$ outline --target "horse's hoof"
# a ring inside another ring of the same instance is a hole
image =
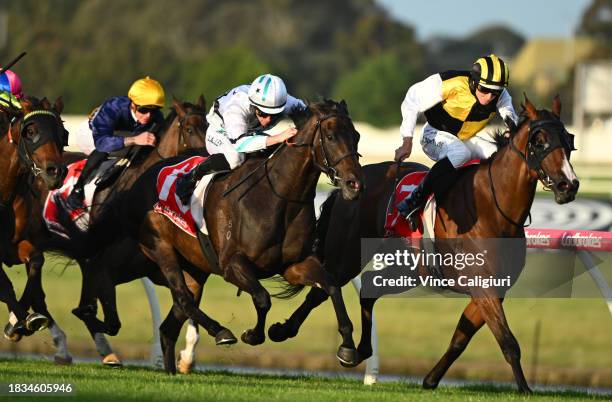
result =
[[[190,374],[193,370],[195,363],[194,361],[188,362],[182,360],[182,358],[179,358],[177,362],[177,368],[179,373],[184,374]]]
[[[360,364],[362,360],[360,360],[358,351],[354,348],[348,348],[340,345],[336,356],[340,362],[341,365],[345,367],[354,367]]]
[[[271,325],[268,330],[268,336],[272,341],[277,342],[282,342],[289,338],[284,330],[284,325],[280,323],[276,323],[272,325]]]
[[[427,376],[423,381],[422,386],[424,389],[428,389],[432,390],[437,388],[439,381],[436,381],[432,379]]]
[[[56,355],[55,354],[54,359],[55,364],[60,365],[71,365],[73,361],[72,356],[68,355],[66,356],[62,356]]]
[[[114,353],[111,353],[107,355],[102,359],[102,364],[105,366],[113,368],[120,368],[123,366],[122,362],[118,356]]]
[[[34,332],[43,330],[47,328],[49,324],[49,319],[45,316],[39,313],[31,313],[26,317],[25,322],[25,327],[29,330]]]
[[[242,341],[245,343],[253,346],[261,344],[265,341],[265,337],[262,333],[261,335],[256,333],[253,329],[249,329],[249,330],[244,331],[242,335],[241,336]]]
[[[237,339],[229,329],[225,328],[223,329],[217,333],[215,337],[216,345],[229,345],[237,343]]]
[[[22,336],[11,323],[7,323],[4,329],[4,338],[12,342],[18,342],[21,340]]]

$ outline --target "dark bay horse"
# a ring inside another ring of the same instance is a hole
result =
[[[106,200],[129,188],[140,174],[156,162],[162,159],[174,156],[191,149],[200,149],[204,147],[204,141],[207,124],[205,117],[206,107],[204,98],[200,96],[197,104],[173,100],[174,109],[168,116],[160,129],[159,142],[155,148],[149,147],[141,148],[131,164],[113,185],[97,192],[94,197],[90,218],[94,221],[102,213]],[[83,286],[80,303],[81,309],[75,309],[75,314],[85,322],[105,363],[116,365],[118,360],[102,334],[102,328],[112,328],[108,332],[118,332],[118,324],[110,323],[101,323],[95,319],[97,294],[87,292],[92,288],[87,284],[90,279],[90,261],[83,259],[77,259],[83,275]],[[67,240],[48,230],[43,220],[42,210],[49,191],[41,189],[41,197],[30,200],[31,208],[29,218],[33,228],[29,234],[42,249],[56,251],[71,256],[70,250],[73,250],[73,239]],[[40,304],[44,305],[44,295],[41,284],[42,263],[28,278],[28,284],[36,284],[35,290],[22,297],[21,304],[25,306]],[[134,242],[131,247],[118,256],[128,261],[139,252]],[[86,155],[79,153],[65,153],[64,160],[67,164],[82,159]],[[108,307],[104,297],[102,307]],[[45,307],[46,315],[51,318]],[[114,295],[108,299],[114,300]],[[54,328],[59,328],[56,324]]]
[[[158,164],[141,176],[117,207],[108,210],[115,213],[109,219],[116,224],[91,229],[89,234],[99,238],[110,238],[108,230],[123,225],[127,234],[137,239],[145,255],[157,264],[170,286],[174,303],[172,309],[160,328],[165,368],[172,373],[176,372],[174,347],[182,325],[187,318],[193,319],[220,343],[236,342],[232,333],[198,309],[202,287],[211,273],[217,274],[251,295],[257,314],[257,326],[242,333],[242,340],[253,346],[265,341],[264,327],[267,313],[271,306],[270,295],[258,280],[280,274],[291,284],[298,286],[308,285],[322,287],[333,300],[343,341],[336,356],[345,364],[356,364],[357,355],[352,336],[352,326],[339,290],[328,277],[316,258],[309,258],[315,228],[314,199],[317,181],[321,172],[328,174],[333,181],[340,183],[342,196],[348,199],[355,199],[361,191],[361,172],[357,152],[358,134],[355,130],[344,102],[338,103],[328,100],[312,104],[292,117],[298,129],[294,142],[281,144],[267,157],[252,157],[231,174],[213,182],[206,199],[204,214],[212,244],[218,256],[220,270],[216,270],[203,255],[198,240],[188,235],[163,216],[151,211],[157,197],[155,184],[160,168],[176,163],[179,158]],[[194,283],[186,284],[183,270],[191,274]],[[97,263],[103,265],[104,261],[96,257]]]
[[[60,115],[63,109],[63,102],[59,97],[53,105],[45,98],[41,100],[33,97],[28,97],[21,101],[21,109],[5,108],[0,112],[0,188],[0,263],[10,266],[18,264],[25,264],[29,281],[24,290],[24,297],[39,290],[36,283],[29,280],[44,262],[42,251],[33,242],[31,234],[36,225],[31,219],[32,199],[40,199],[44,190],[60,187],[66,171],[61,157],[67,137]],[[0,299],[7,304],[12,314],[13,326],[32,332],[46,328],[49,324],[48,316],[45,306],[38,304],[33,305],[34,313],[28,315],[29,305],[25,306],[18,302],[12,285],[4,270],[0,268]],[[7,337],[19,338],[21,336],[10,332]]]
[[[579,184],[569,160],[573,142],[559,119],[561,106],[557,96],[553,101],[552,111],[536,109],[526,98],[518,127],[512,128],[509,140],[500,135],[496,138],[501,148],[493,157],[477,166],[466,168],[436,207],[438,211],[435,226],[435,239],[471,238],[480,239],[503,238],[525,239],[523,225],[527,218],[533,201],[538,180],[554,192],[556,202],[560,204],[571,202],[575,197]],[[389,200],[394,189],[396,176],[402,177],[411,172],[424,170],[424,166],[410,163],[398,167],[395,162],[363,166],[367,189],[358,201],[346,201],[334,193],[324,202],[317,226],[318,249],[317,254],[339,286],[347,283],[361,271],[360,240],[364,238],[384,238],[384,223]],[[469,293],[471,300],[461,317],[446,353],[424,379],[423,386],[429,389],[435,388],[452,363],[460,356],[475,333],[486,323],[494,334],[506,360],[511,366],[520,391],[530,392],[520,364],[520,348],[508,325],[502,306],[503,299],[496,290],[478,288]],[[297,334],[300,326],[312,310],[327,298],[323,291],[312,288],[304,302],[285,323],[277,323],[270,327],[269,335],[272,340],[282,341]],[[376,298],[365,298],[362,291],[362,338],[358,349],[360,362],[371,356],[372,312]],[[514,273],[520,274],[525,260],[524,242],[515,261]],[[493,256],[489,256],[485,270],[493,274],[503,268],[491,263]],[[444,270],[444,277],[456,277],[459,271],[452,268]],[[426,276],[428,272],[422,265],[414,275]],[[455,292],[467,293],[465,288],[455,288]]]

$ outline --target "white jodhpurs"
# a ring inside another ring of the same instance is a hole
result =
[[[209,154],[215,154],[222,153],[225,157],[232,170],[243,163],[245,159],[245,154],[237,151],[235,145],[230,141],[219,117],[211,112],[207,117],[209,124],[206,134],[206,148]]]
[[[431,159],[435,161],[448,157],[452,165],[456,168],[473,159],[488,159],[497,149],[496,144],[483,138],[476,136],[464,141],[461,140],[453,134],[439,130],[426,123],[423,128],[421,143],[424,153]]]
[[[89,126],[89,120],[86,120],[79,124],[77,129],[73,131],[70,135],[74,135],[74,144],[78,147],[80,151],[88,155],[95,149],[92,130]],[[70,145],[72,145],[73,141],[70,141]]]

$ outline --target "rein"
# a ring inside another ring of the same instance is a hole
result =
[[[304,204],[309,204],[310,201],[291,199],[280,194],[275,188],[269,175],[268,162],[282,149],[286,146],[291,147],[310,147],[312,160],[314,166],[329,177],[333,185],[337,186],[338,181],[347,181],[337,175],[337,171],[334,167],[344,159],[351,156],[359,156],[358,152],[349,152],[341,157],[332,164],[329,161],[330,159],[326,148],[321,125],[322,122],[331,118],[340,116],[336,114],[332,114],[324,116],[317,120],[315,131],[312,142],[301,142],[301,143],[286,141],[278,147],[261,163],[254,169],[241,179],[222,193],[223,198],[236,189],[259,170],[263,167],[265,168],[265,177],[269,184],[273,194],[286,202]],[[315,144],[317,141],[317,134],[319,138],[319,143],[321,147],[323,155],[323,162],[322,164],[317,161],[317,156],[315,150]]]

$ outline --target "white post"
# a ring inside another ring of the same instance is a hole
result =
[[[592,278],[597,285],[603,297],[606,301],[609,310],[612,315],[612,290],[609,286],[605,278],[597,267],[593,259],[590,251],[578,251],[577,253],[583,264],[584,264]]]
[[[372,331],[371,335],[372,351],[372,356],[366,360],[366,368],[364,378],[364,385],[372,385],[376,383],[379,371],[379,367],[378,344],[376,324],[374,315],[372,315]],[[361,285],[361,281],[359,275],[351,280],[356,290],[358,295],[360,295]]]
[[[142,278],[141,280],[148,298],[149,304],[151,311],[153,331],[153,339],[151,343],[151,363],[154,367],[163,368],[163,354],[161,348],[159,328],[161,324],[160,309],[154,286],[151,280],[147,278]]]

